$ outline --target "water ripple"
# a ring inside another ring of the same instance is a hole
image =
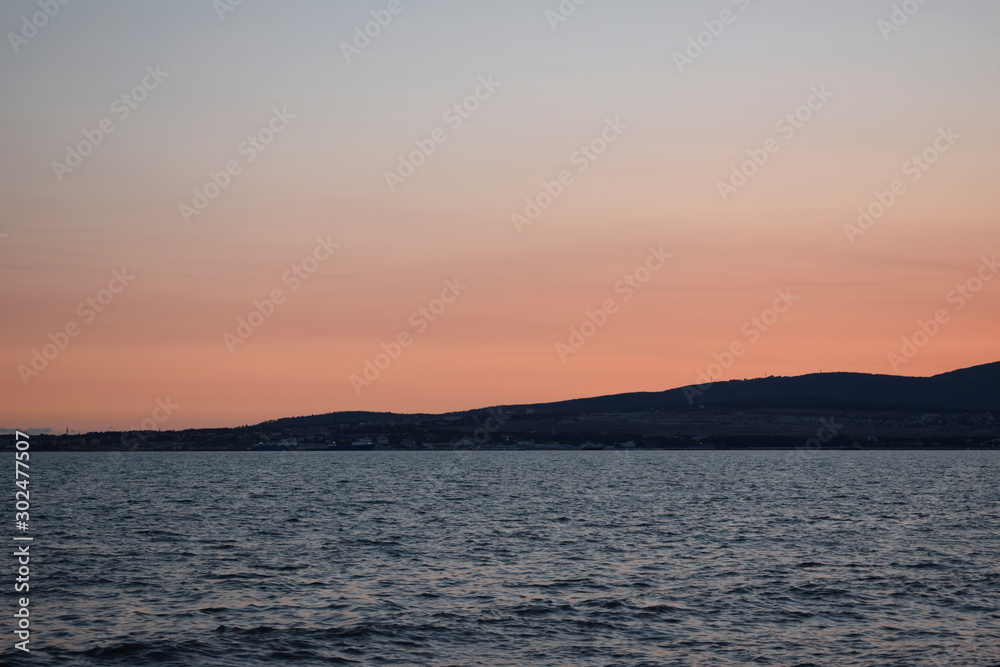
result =
[[[4,652],[4,664],[219,666],[351,664],[506,665],[1000,665],[1000,493],[997,486],[1000,458],[995,452],[661,452],[597,452],[332,452],[40,454],[33,456],[33,545],[31,657]]]

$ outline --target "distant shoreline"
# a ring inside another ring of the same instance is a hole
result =
[[[682,447],[641,447],[629,448],[615,447],[585,448],[568,446],[564,447],[492,447],[466,448],[447,446],[412,448],[387,447],[379,448],[325,448],[253,449],[231,449],[211,447],[176,449],[172,447],[130,448],[69,448],[35,447],[33,452],[76,453],[163,453],[221,452],[249,454],[300,453],[329,453],[334,454],[408,452],[420,453],[441,452],[579,452],[583,453],[602,452],[634,452],[667,451],[707,452],[740,451],[860,452],[865,451],[1000,451],[1000,442],[985,442],[973,445],[948,444],[934,445],[918,445],[914,444],[850,447],[820,447],[816,448],[784,446],[704,446]]]

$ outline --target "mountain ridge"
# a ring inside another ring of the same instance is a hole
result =
[[[359,417],[369,416],[381,418],[460,415],[479,413],[491,409],[523,414],[527,412],[565,415],[601,412],[637,412],[708,407],[738,409],[742,407],[758,409],[775,408],[856,410],[860,411],[887,410],[922,412],[1000,411],[1000,361],[922,377],[850,372],[813,373],[797,376],[772,376],[747,380],[726,380],[703,385],[689,385],[660,391],[623,393],[539,403],[503,404],[435,414],[353,411],[345,411],[306,416],[280,418],[261,423],[271,425],[301,425],[311,423],[356,421]]]

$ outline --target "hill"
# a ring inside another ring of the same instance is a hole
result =
[[[917,413],[938,412],[971,412],[1000,411],[1000,361],[927,377],[915,377],[841,372],[727,381],[698,386],[694,385],[657,392],[637,392],[543,403],[494,406],[511,414],[577,415],[595,413],[632,413],[709,407],[727,411],[779,409],[785,410],[877,412],[884,411]],[[430,418],[434,415],[401,415],[389,413],[339,412],[322,415],[281,419],[265,423],[277,427],[330,425],[367,420],[386,423],[410,421],[415,418]],[[450,414],[458,416],[481,412],[480,408]]]

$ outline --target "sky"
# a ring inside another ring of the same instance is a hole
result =
[[[349,410],[436,412],[678,387],[704,381],[837,371],[929,375],[997,360],[1000,229],[996,179],[1000,149],[1000,4],[986,0],[705,1],[479,0],[69,2],[13,0],[0,4],[0,140],[0,427],[83,431],[234,426],[291,416]]]

